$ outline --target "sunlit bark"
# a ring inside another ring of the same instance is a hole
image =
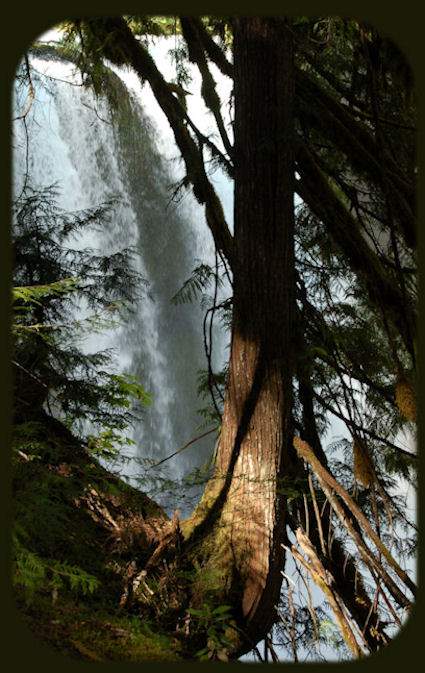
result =
[[[216,540],[212,561],[217,569],[222,567],[229,589],[238,586],[240,597],[241,626],[248,637],[256,641],[267,633],[275,616],[273,606],[278,601],[284,557],[281,545],[285,520],[285,498],[278,494],[281,478],[289,473],[291,456],[292,360],[292,330],[294,295],[293,238],[293,74],[291,39],[283,20],[250,18],[235,20],[234,27],[235,112],[235,147],[234,274],[234,310],[230,361],[220,443],[217,457],[215,474],[191,520],[195,526],[194,537],[209,517],[209,526],[204,528],[206,537]],[[241,647],[251,649],[247,640]]]

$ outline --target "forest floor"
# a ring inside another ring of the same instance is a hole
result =
[[[149,607],[143,610],[143,602],[130,600],[133,581],[150,557],[161,539],[172,524],[161,508],[146,496],[103,468],[61,423],[48,417],[14,427],[12,447],[14,519],[13,530],[14,546],[13,579],[18,612],[34,636],[58,652],[72,659],[94,662],[175,662],[189,659],[183,637],[171,624],[178,624],[178,615],[170,609],[169,626],[162,607],[160,622],[155,619],[154,591],[144,581],[146,597],[151,599]]]

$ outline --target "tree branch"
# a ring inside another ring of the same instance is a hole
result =
[[[347,492],[321,464],[306,441],[294,437],[294,446],[299,456],[307,462],[320,482],[321,486],[330,499],[331,504],[361,551],[372,564],[384,580],[389,590],[393,596],[402,607],[411,608],[411,603],[401,591],[372,554],[346,517],[341,507],[336,501],[331,491],[337,493],[347,505],[352,513],[387,561],[391,567],[415,596],[417,591],[416,585],[399,565],[374,531],[363,513],[356,503]]]
[[[363,282],[368,292],[370,299],[378,308],[383,309],[390,315],[393,323],[402,337],[407,349],[413,355],[414,351],[411,336],[415,331],[416,320],[411,307],[407,306],[399,290],[391,284],[379,259],[366,242],[359,230],[358,222],[345,207],[332,190],[329,184],[318,167],[311,153],[302,141],[298,139],[296,159],[301,180],[297,180],[295,188],[297,193],[309,206],[319,219],[325,222],[335,243],[345,256],[352,270]]]
[[[362,173],[366,173],[376,184],[383,187],[382,162],[378,159],[379,155],[377,144],[372,135],[363,128],[359,124],[345,109],[340,103],[333,98],[321,87],[312,80],[305,72],[298,70],[296,80],[296,91],[298,103],[298,115],[333,140],[333,145],[338,138],[338,146],[343,149],[354,167]],[[389,154],[385,152],[384,157],[387,176],[391,183],[391,197],[394,208],[398,215],[398,222],[408,246],[413,248],[416,244],[416,230],[415,218],[412,205],[415,201],[415,185],[405,179],[397,165]]]
[[[190,18],[180,17],[180,21],[184,37],[188,46],[190,60],[197,65],[202,77],[202,84],[201,93],[207,106],[213,114],[225,149],[229,156],[232,157],[233,149],[226,132],[221,112],[221,102],[217,94],[214,80],[209,70],[198,32],[199,23]]]
[[[106,58],[119,65],[126,64],[132,66],[142,81],[148,81],[156,100],[168,119],[178,147],[186,165],[187,178],[193,186],[194,194],[200,204],[205,205],[206,219],[212,233],[217,249],[224,254],[230,265],[232,264],[232,256],[233,240],[224,216],[222,205],[211,183],[207,177],[201,150],[192,139],[185,124],[186,114],[182,105],[174,95],[145,47],[136,39],[124,19],[117,17],[112,18],[94,18],[86,19],[86,25],[96,39]]]

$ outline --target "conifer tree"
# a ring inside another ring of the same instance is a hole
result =
[[[57,205],[58,187],[52,186],[35,191],[28,186],[14,204],[13,213],[14,286],[12,295],[13,316],[14,414],[17,423],[37,418],[44,411],[71,422],[75,432],[89,422],[96,428],[123,429],[133,418],[127,396],[134,396],[148,403],[149,397],[131,376],[112,373],[113,355],[112,351],[84,352],[83,341],[90,334],[117,327],[142,293],[144,280],[132,267],[133,250],[129,248],[108,255],[77,244],[81,232],[103,228],[117,205],[113,200],[91,209],[66,213]]]

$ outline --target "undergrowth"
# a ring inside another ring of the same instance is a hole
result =
[[[183,656],[179,640],[161,629],[161,624],[149,621],[147,612],[120,603],[133,566],[143,564],[152,552],[151,543],[146,534],[145,525],[148,520],[161,525],[167,520],[160,508],[146,496],[104,469],[83,445],[78,442],[62,424],[47,416],[38,422],[26,423],[14,428],[12,446],[13,488],[14,504],[12,578],[18,611],[34,636],[40,639],[65,656],[84,661],[101,662],[179,661]]]

